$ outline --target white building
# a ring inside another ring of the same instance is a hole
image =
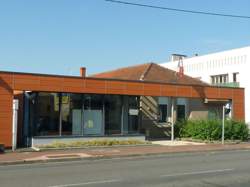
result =
[[[160,64],[165,67],[173,70],[178,71],[178,61],[179,63],[178,57],[182,59],[184,68],[184,73],[193,77],[198,78],[204,81],[213,85],[217,85],[233,87],[241,87],[245,88],[245,110],[246,122],[250,125],[250,46],[248,47],[240,48],[211,54],[200,56],[196,56],[188,58],[184,55],[173,55],[170,62]]]

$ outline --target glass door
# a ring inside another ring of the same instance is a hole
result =
[[[86,135],[102,135],[104,134],[103,127],[103,97],[102,95],[92,94],[88,94],[84,96],[83,117],[83,134]]]

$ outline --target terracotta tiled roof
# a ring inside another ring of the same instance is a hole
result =
[[[146,63],[148,64],[144,64],[128,67],[122,68],[115,70],[101,73],[90,76],[89,77],[101,78],[114,79],[128,80],[137,81],[145,81],[163,83],[185,84],[190,85],[201,85],[205,86],[209,85],[195,78],[185,75],[180,78],[175,71],[165,68],[157,64],[153,63]]]

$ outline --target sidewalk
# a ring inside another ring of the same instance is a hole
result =
[[[142,155],[163,154],[171,153],[190,152],[216,151],[229,150],[233,150],[250,149],[250,143],[242,143],[240,144],[228,144],[224,145],[218,144],[193,145],[166,146],[156,145],[134,146],[105,147],[95,148],[70,149],[64,150],[52,150],[37,152],[11,152],[3,154],[0,154],[0,165],[16,164],[33,163],[42,162],[59,161],[83,159],[111,158],[114,157],[138,156]]]

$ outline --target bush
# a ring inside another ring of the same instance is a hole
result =
[[[225,137],[226,139],[235,140],[246,140],[248,139],[249,131],[247,124],[244,123],[244,122],[229,120],[227,120],[225,124]]]
[[[175,128],[175,135],[176,137],[197,139],[213,141],[211,140],[220,140],[222,136],[222,121],[218,120],[184,120],[176,123]],[[248,139],[248,125],[242,122],[231,120],[226,120],[225,123],[225,140],[241,140],[243,141]]]

